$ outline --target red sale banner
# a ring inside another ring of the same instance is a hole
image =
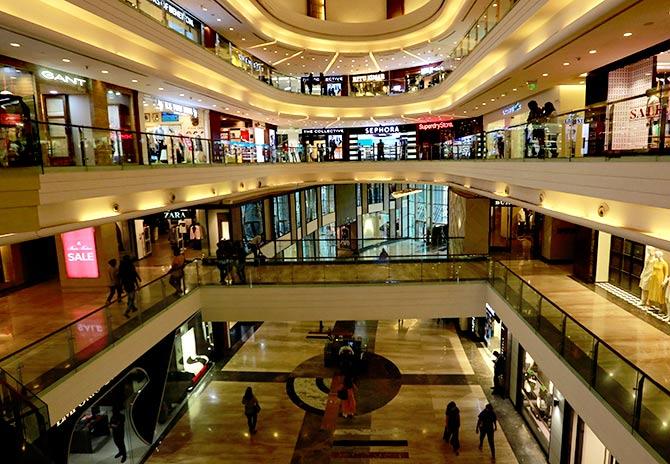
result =
[[[61,238],[63,246],[63,251],[65,259],[66,271],[68,278],[98,278],[99,274],[96,251],[95,236],[95,232],[93,227],[83,229],[61,234]]]

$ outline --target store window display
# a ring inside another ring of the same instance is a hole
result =
[[[39,140],[37,128],[28,121],[35,119],[36,112],[34,79],[32,73],[19,69],[13,66],[4,66],[0,65],[0,105],[0,167],[33,165],[38,162],[37,156],[39,152]]]
[[[522,402],[522,414],[530,425],[532,430],[545,450],[548,450],[549,444],[552,421],[552,415],[554,404],[554,385],[546,376],[534,360],[528,353],[524,353],[523,364],[523,379],[521,392]]]
[[[652,270],[649,279],[647,287],[647,293],[645,301],[645,304],[649,306],[659,306],[665,304],[664,286],[666,286],[668,282],[668,264],[663,257],[662,251],[656,250],[653,255],[651,265]]]

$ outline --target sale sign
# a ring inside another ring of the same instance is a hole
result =
[[[99,273],[97,259],[95,239],[95,232],[93,227],[82,229],[61,234],[67,277],[75,279],[80,278],[99,278]]]

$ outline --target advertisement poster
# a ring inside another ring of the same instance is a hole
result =
[[[94,279],[99,278],[95,239],[95,231],[93,227],[62,233],[61,237],[67,277],[73,279],[89,278]]]

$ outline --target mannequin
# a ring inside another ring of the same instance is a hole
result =
[[[668,264],[663,258],[663,252],[659,250],[654,251],[653,269],[649,281],[647,292],[646,304],[660,306],[664,301],[663,286],[668,276]]]
[[[650,279],[653,271],[653,262],[655,258],[655,253],[656,249],[651,246],[647,246],[646,251],[644,265],[643,269],[640,276],[640,280],[639,287],[642,289],[641,298],[642,303],[647,301],[647,296]]]

